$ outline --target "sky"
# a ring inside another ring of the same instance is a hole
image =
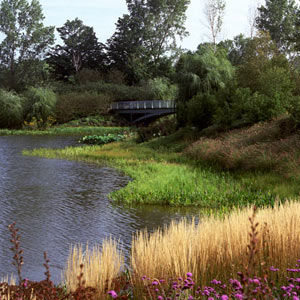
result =
[[[77,17],[82,20],[85,25],[92,26],[100,42],[106,43],[106,40],[112,36],[116,29],[115,24],[120,16],[127,13],[126,4],[125,0],[40,0],[45,18],[44,25],[52,25],[60,28],[67,20],[72,20]],[[241,33],[249,35],[249,27],[248,23],[249,7],[254,7],[258,0],[226,0],[226,9],[223,28],[224,29],[220,37],[224,39],[230,38]],[[202,42],[209,41],[208,32],[205,26],[205,17],[203,12],[204,0],[191,0],[187,13],[186,27],[190,34],[189,36],[179,43],[182,47],[191,50],[196,50],[197,46]],[[261,0],[260,3],[264,2]]]

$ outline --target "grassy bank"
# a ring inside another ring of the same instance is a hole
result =
[[[48,129],[42,130],[16,130],[4,129],[0,129],[0,136],[13,135],[102,135],[110,133],[119,134],[117,133],[122,133],[125,131],[129,131],[129,127],[96,127],[92,126],[72,127],[66,127],[62,126],[60,127],[53,127]]]
[[[211,209],[219,208],[225,210],[235,207],[241,207],[251,204],[255,204],[261,206],[265,204],[272,205],[275,197],[269,193],[258,191],[252,188],[250,183],[246,186],[242,184],[227,173],[223,172],[215,172],[206,167],[201,167],[193,164],[191,160],[180,154],[164,149],[153,148],[151,143],[137,145],[132,139],[124,142],[116,143],[100,146],[79,147],[75,148],[71,147],[57,150],[45,149],[38,149],[30,151],[26,150],[22,154],[40,156],[50,158],[72,159],[93,162],[103,165],[109,165],[117,168],[133,179],[126,187],[118,191],[112,193],[111,196],[114,200],[126,203],[161,204],[166,205],[195,206]]]
[[[269,122],[262,123],[258,123],[250,127],[233,130],[211,137],[201,137],[184,149],[184,154],[196,161],[201,161],[207,164],[229,172],[237,179],[247,185],[251,183],[256,190],[270,190],[273,194],[277,194],[283,197],[291,197],[298,196],[300,192],[299,184],[300,182],[300,143],[299,134],[290,123],[288,117],[283,117]]]

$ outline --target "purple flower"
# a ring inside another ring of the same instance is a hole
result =
[[[157,300],[158,299],[159,300],[163,300],[163,297],[162,296],[158,296]]]
[[[289,272],[295,272],[293,273],[299,272],[299,269],[285,269]]]
[[[112,298],[116,298],[118,296],[116,292],[113,290],[109,291],[108,293]]]
[[[293,300],[299,300],[299,297],[295,296],[293,296]]]
[[[219,298],[222,300],[228,300],[229,299],[227,295],[223,295]]]
[[[192,277],[192,274],[193,273],[189,272],[185,275],[188,277]]]
[[[270,271],[277,272],[275,271],[279,271],[279,269],[278,268],[274,268],[272,265],[270,268]]]
[[[236,299],[240,300],[243,299],[243,295],[239,293],[238,293],[234,295]]]
[[[153,286],[155,286],[159,284],[158,281],[154,280],[152,283]]]
[[[221,284],[221,281],[215,280],[217,279],[213,279],[211,282],[211,284],[213,284],[217,285]]]

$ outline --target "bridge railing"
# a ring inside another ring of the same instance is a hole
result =
[[[111,104],[111,109],[114,110],[134,110],[153,109],[168,109],[175,108],[176,106],[176,101],[172,100],[146,100],[144,101],[133,101],[115,102]]]

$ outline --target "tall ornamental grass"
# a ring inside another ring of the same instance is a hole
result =
[[[201,219],[198,225],[193,221],[182,220],[178,223],[174,222],[169,226],[150,234],[146,231],[138,232],[132,241],[131,265],[134,281],[136,285],[142,284],[142,277],[146,276],[150,278],[176,278],[192,271],[194,280],[201,286],[209,285],[211,280],[216,279],[225,281],[243,270],[249,258],[247,254],[247,246],[250,242],[248,217],[252,215],[251,208],[240,211],[235,211],[223,219],[212,217]],[[273,208],[266,208],[258,211],[255,221],[259,222],[258,229],[257,244],[258,248],[256,269],[252,271],[256,276],[263,277],[265,270],[273,266],[280,269],[273,279],[277,282],[284,282],[287,274],[285,270],[289,267],[292,269],[300,254],[300,203],[289,202],[284,205],[277,205]]]
[[[96,288],[98,295],[103,294],[106,288],[110,289],[113,288],[113,279],[118,277],[124,265],[124,258],[123,253],[117,250],[117,242],[111,239],[108,240],[104,240],[101,247],[97,245],[91,248],[87,245],[85,249],[80,245],[72,247],[64,273],[64,281],[69,291],[74,292],[78,287],[78,276],[81,272],[83,275],[83,279],[85,282],[85,286]],[[80,268],[82,264],[84,268]]]

